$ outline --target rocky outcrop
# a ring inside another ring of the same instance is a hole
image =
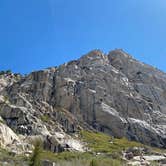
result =
[[[0,146],[4,148],[9,145],[13,144],[15,142],[20,142],[20,140],[18,136],[8,127],[4,124],[2,123],[0,123]]]
[[[73,134],[82,129],[88,129],[95,130],[107,133],[116,137],[126,137],[131,140],[135,140],[147,144],[160,147],[166,147],[166,74],[148,65],[142,63],[134,59],[122,50],[116,50],[112,51],[107,55],[103,54],[100,50],[94,50],[78,59],[54,68],[49,68],[41,71],[33,72],[26,76],[15,79],[9,83],[4,76],[0,83],[1,88],[0,105],[1,110],[0,114],[6,122],[8,126],[12,128],[16,133],[26,135],[41,135],[47,138],[47,145],[55,150],[58,140],[54,133],[58,132],[64,132],[69,135]],[[71,147],[71,144],[66,146]],[[48,143],[51,138],[50,144]],[[64,143],[62,147],[64,148]]]
[[[1,149],[5,149],[11,153],[13,155],[17,155],[21,154],[30,155],[32,153],[33,145],[28,143],[29,142],[26,142],[24,137],[22,135],[22,137],[18,135],[6,125],[2,119],[1,118],[0,127],[0,147]]]
[[[85,143],[83,143],[79,140],[75,138],[73,138],[70,136],[62,132],[61,133],[57,132],[55,133],[54,134],[54,135],[49,136],[48,135],[44,141],[44,149],[49,150],[55,153],[66,151],[70,151],[75,150],[80,152],[84,152],[86,150],[85,145]]]

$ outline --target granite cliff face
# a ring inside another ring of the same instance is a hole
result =
[[[116,137],[126,137],[131,140],[135,140],[147,144],[160,147],[166,147],[166,74],[148,65],[142,63],[134,59],[122,50],[117,50],[111,51],[107,56],[98,50],[94,50],[78,59],[62,65],[58,67],[49,68],[44,70],[33,72],[26,76],[7,74],[1,75],[0,82],[0,115],[7,126],[9,127],[18,135],[26,138],[27,142],[37,136],[43,139],[45,148],[55,152],[62,151],[67,148],[82,151],[84,150],[83,145],[77,138],[76,132],[82,129],[89,129],[104,132]]]

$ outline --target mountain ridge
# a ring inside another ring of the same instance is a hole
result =
[[[6,72],[11,73],[18,75],[21,75],[23,77],[30,74],[30,73],[35,72],[36,72],[52,68],[56,68],[60,67],[60,66],[71,62],[76,61],[85,56],[91,52],[99,51],[100,52],[105,56],[109,55],[110,52],[118,51],[128,55],[131,58],[145,65],[148,65],[150,67],[154,68],[154,69],[159,71],[165,74],[166,72],[160,68],[146,62],[140,59],[138,59],[132,55],[130,54],[125,50],[120,48],[117,48],[110,51],[106,52],[105,52],[101,49],[94,49],[88,52],[83,54],[79,57],[74,59],[71,59],[68,61],[55,66],[52,65],[52,66],[49,65],[48,67],[44,67],[39,69],[34,69],[27,73],[23,73],[20,71],[13,71],[9,69],[3,70],[0,71],[4,73]]]

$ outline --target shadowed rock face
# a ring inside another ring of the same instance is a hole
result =
[[[8,86],[5,86],[1,93],[9,98],[9,103],[2,102],[0,106],[1,108],[0,114],[10,127],[19,133],[31,135],[38,134],[50,134],[50,135],[56,131],[64,131],[67,133],[73,133],[81,128],[98,130],[112,135],[116,137],[126,137],[129,139],[139,141],[143,143],[161,147],[166,147],[166,74],[148,65],[142,63],[134,59],[122,50],[117,50],[111,51],[108,55],[104,55],[100,50],[95,50],[83,56],[80,59],[67,63],[56,68],[51,68],[40,71],[34,72],[25,77],[23,77]]]

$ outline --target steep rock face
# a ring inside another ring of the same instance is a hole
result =
[[[2,95],[7,95],[9,101],[1,102],[1,109],[0,114],[6,121],[8,125],[18,133],[25,135],[34,135],[39,134],[44,135],[53,136],[55,132],[65,132],[69,134],[74,133],[82,128],[96,130],[111,134],[116,137],[126,137],[132,140],[161,147],[166,147],[166,74],[150,66],[144,64],[134,59],[122,50],[115,50],[106,55],[98,50],[94,50],[79,59],[62,65],[56,68],[50,68],[40,71],[31,73],[27,76],[20,79],[9,86],[5,86]],[[24,129],[20,131],[20,127]]]

